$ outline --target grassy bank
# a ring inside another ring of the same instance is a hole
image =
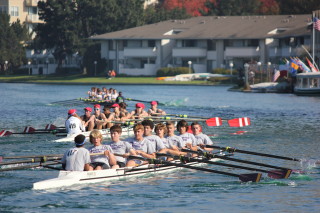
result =
[[[111,79],[107,79],[104,77],[89,77],[82,75],[60,76],[55,76],[51,75],[47,76],[37,76],[39,75],[31,76],[26,75],[20,76],[13,75],[11,76],[8,75],[4,76],[0,76],[0,82],[13,83],[37,83],[60,84],[157,84],[162,85],[160,84],[181,85],[216,85],[218,84],[208,81],[187,81],[183,82],[179,81],[171,81],[157,80],[156,77],[118,77]]]

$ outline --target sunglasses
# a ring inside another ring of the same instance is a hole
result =
[[[93,109],[96,111],[101,110],[98,108]]]

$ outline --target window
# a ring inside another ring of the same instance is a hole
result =
[[[156,45],[156,44],[155,40],[148,40],[148,47],[155,47]]]
[[[10,15],[13,16],[19,16],[19,7],[13,6],[11,7],[10,8]]]
[[[8,13],[8,7],[6,6],[0,6],[0,13]]]
[[[212,50],[210,51],[215,50],[216,50],[216,42],[213,40],[207,40],[207,50]]]
[[[186,47],[195,47],[196,45],[196,40],[183,40],[183,45],[181,46]]]

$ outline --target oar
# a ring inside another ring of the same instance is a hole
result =
[[[78,99],[72,99],[68,100],[60,101],[51,102],[50,104],[61,104],[71,102],[77,101],[82,99],[76,98]]]
[[[151,101],[139,100],[130,98],[126,98],[126,100],[131,101],[138,102],[149,103],[150,105]],[[155,101],[159,104],[157,105],[166,105],[164,103],[160,103],[159,101]]]
[[[41,158],[56,157],[62,157],[62,154],[49,154],[47,155],[40,155],[24,156],[0,156],[0,161],[1,163],[3,159],[21,159],[36,158]]]
[[[255,182],[259,182],[261,178],[261,173],[240,174],[236,174],[227,172],[210,169],[199,167],[192,166],[185,164],[175,163],[158,159],[150,159],[137,156],[129,156],[129,159],[136,159],[146,161],[151,164],[162,164],[166,165],[179,167],[183,168],[187,168],[195,170],[208,172],[220,174],[230,176],[237,177],[243,182],[248,182],[250,181]]]
[[[282,156],[275,155],[263,153],[256,152],[243,150],[238,149],[229,147],[223,147],[211,145],[206,145],[206,147],[210,148],[214,148],[226,151],[231,153],[233,152],[237,152],[241,153],[254,155],[267,157],[281,159],[285,160],[298,161],[299,161],[300,163],[301,159],[294,158]]]
[[[232,161],[242,163],[254,165],[270,168],[282,170],[289,176],[292,170],[287,168],[261,163],[246,160],[231,158],[226,156],[216,155],[208,152],[196,151],[191,150],[187,149],[181,149],[182,152],[187,152],[197,154],[201,156],[203,156],[209,159],[214,158],[218,158],[220,159]]]
[[[230,167],[231,168],[235,168],[253,171],[262,172],[267,173],[269,177],[276,179],[288,178],[290,176],[291,172],[289,169],[285,171],[283,170],[275,170],[271,171],[257,168],[248,167],[237,165],[224,163],[218,162],[213,162],[209,160],[205,159],[192,158],[184,156],[174,156],[174,159],[179,159],[184,162],[197,162],[210,164],[214,165]],[[160,157],[162,154],[163,153],[160,153]],[[214,157],[216,156],[215,154]]]
[[[229,126],[232,127],[242,127],[251,125],[251,121],[250,118],[246,117],[242,117],[244,118],[237,118],[229,120],[228,121]]]
[[[44,157],[32,158],[28,160],[13,161],[3,162],[0,163],[0,166],[5,165],[17,164],[26,163],[34,163],[39,162],[43,163],[48,161],[52,161],[59,160],[63,157],[53,157],[47,158],[46,156],[42,156]]]
[[[17,170],[26,169],[38,167],[46,167],[50,165],[62,164],[59,162],[51,162],[49,163],[42,164],[32,165],[28,165],[13,167],[4,168],[0,168],[0,172],[8,171]]]

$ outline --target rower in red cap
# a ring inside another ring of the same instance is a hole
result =
[[[134,106],[137,108],[130,113],[130,118],[137,119],[143,118],[148,116],[148,113],[143,109],[145,109],[145,105],[142,103],[138,103]]]
[[[149,116],[153,116],[166,115],[166,112],[161,109],[159,109],[157,108],[158,104],[158,102],[157,101],[153,101],[149,104],[151,104],[151,107],[148,111]]]

